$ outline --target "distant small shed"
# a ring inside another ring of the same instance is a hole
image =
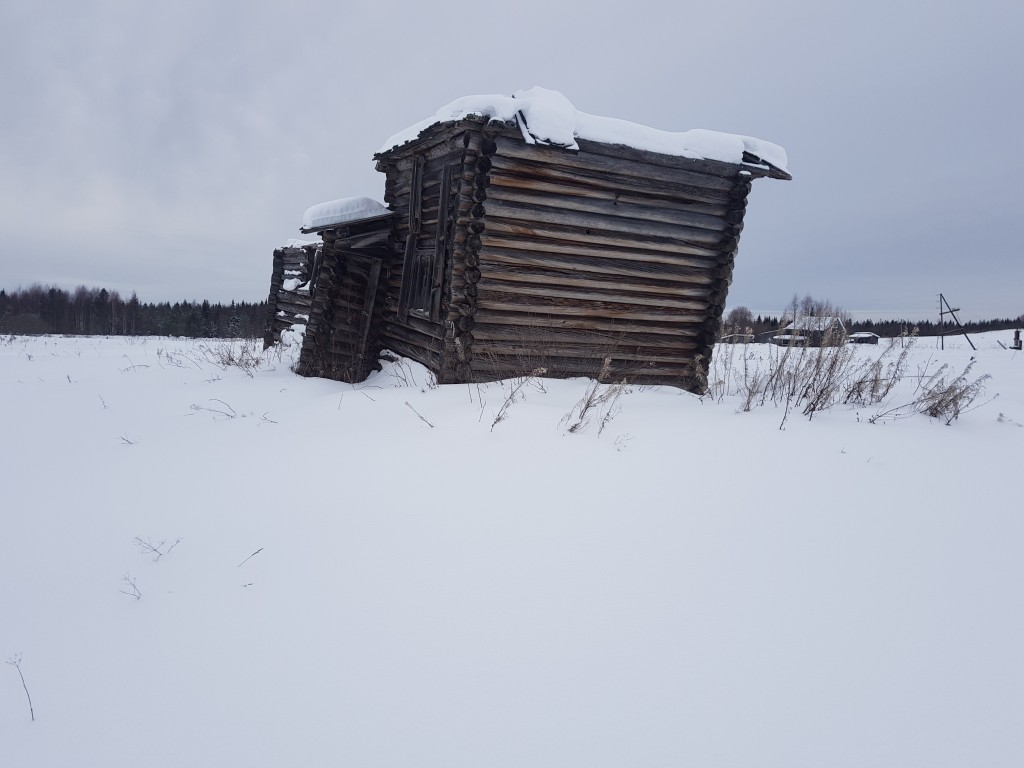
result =
[[[345,214],[333,218],[319,206],[309,210],[302,231],[323,236],[320,271],[311,276],[311,311],[298,372],[359,382],[376,366],[379,352],[385,347],[426,365],[442,383],[491,380],[536,371],[552,377],[585,376],[668,384],[699,390],[724,308],[752,179],[766,177],[789,180],[785,152],[775,145],[746,137],[702,131],[671,133],[578,112],[561,94],[533,88],[513,96],[467,97],[442,108],[437,114],[389,140],[375,158],[385,177],[385,207],[344,200],[329,204]]]
[[[871,332],[857,332],[847,336],[847,343],[854,344],[878,344],[880,337],[879,335]]]

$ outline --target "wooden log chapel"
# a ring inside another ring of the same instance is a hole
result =
[[[789,179],[784,151],[776,145],[746,137],[702,131],[671,133],[578,112],[561,94],[536,88],[512,96],[466,97],[389,140],[374,157],[385,178],[384,205],[361,197],[317,205],[306,212],[301,232],[320,235],[321,244],[294,245],[275,251],[266,342],[273,343],[286,326],[306,325],[297,372],[358,383],[378,367],[384,349],[423,363],[443,383],[485,381],[525,374],[667,384],[700,392],[725,303],[752,179]]]

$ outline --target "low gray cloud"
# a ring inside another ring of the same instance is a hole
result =
[[[985,0],[973,5],[926,2],[679,4],[522,2],[473,6],[444,0],[411,8],[373,2],[224,3],[34,2],[8,0],[0,9],[0,287],[39,283],[103,285],[150,299],[259,299],[267,292],[271,250],[296,234],[304,208],[319,201],[349,195],[382,196],[383,177],[374,171],[371,156],[385,138],[457,96],[473,93],[507,93],[536,84],[561,91],[580,109],[671,130],[699,127],[757,136],[786,146],[795,180],[754,185],[730,301],[765,310],[780,307],[795,293],[813,293],[850,309],[929,312],[941,290],[974,314],[1020,315],[1024,229],[1015,208],[1024,161],[1013,145],[1024,114],[1019,98],[1024,57],[1015,38],[1024,14],[1015,4]]]

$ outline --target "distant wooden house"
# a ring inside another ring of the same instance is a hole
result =
[[[532,372],[554,377],[583,376],[700,388],[725,304],[752,179],[764,177],[787,179],[784,151],[753,139],[703,131],[672,134],[576,112],[560,94],[535,89],[510,97],[472,97],[449,105],[434,117],[391,139],[375,157],[385,177],[385,207],[348,199],[309,210],[302,230],[323,236],[319,273],[310,276],[311,306],[298,372],[360,382],[376,366],[381,349],[388,349],[426,365],[442,383],[490,380]]]
[[[845,326],[840,317],[813,316],[807,315],[798,318],[777,331],[770,339],[771,343],[781,346],[809,346],[816,347],[841,345],[847,340]]]

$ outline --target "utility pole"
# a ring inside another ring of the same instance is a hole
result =
[[[947,333],[945,330],[945,316],[950,315],[957,328],[949,330],[949,333],[962,333],[970,345],[972,349],[976,351],[976,348],[970,339],[955,313],[961,310],[952,308],[941,292],[939,298],[940,319],[939,332],[940,346],[944,351],[944,337]]]

